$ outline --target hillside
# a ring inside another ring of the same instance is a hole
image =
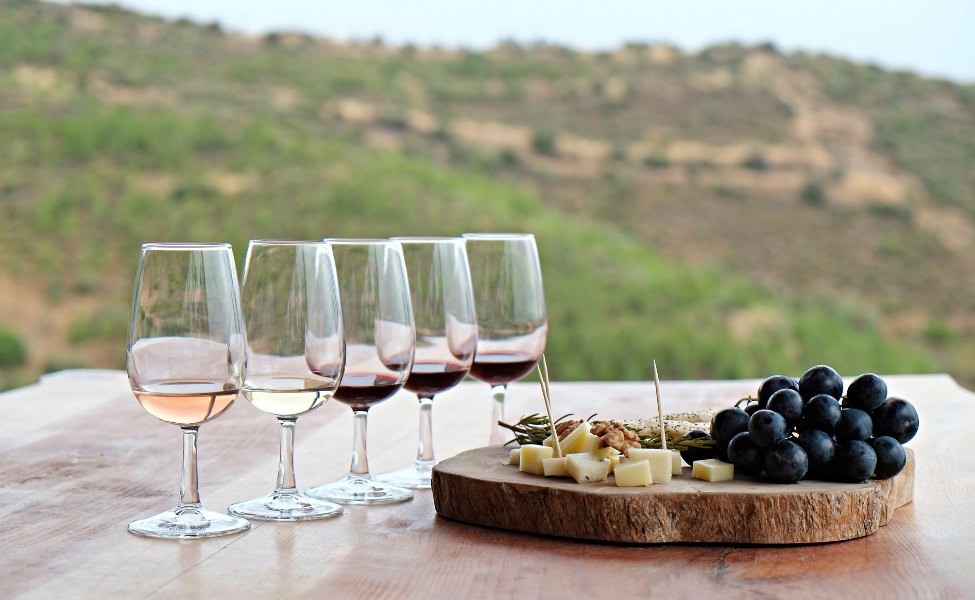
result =
[[[881,70],[825,56],[783,55],[768,47],[721,46],[693,55],[665,46],[629,45],[614,53],[586,54],[559,47],[503,44],[485,53],[342,44],[290,32],[254,38],[220,30],[219,26],[166,21],[116,9],[0,0],[0,332],[0,385],[23,384],[39,372],[70,365],[120,366],[137,245],[144,240],[224,240],[234,243],[240,263],[248,238],[460,233],[464,231],[513,229],[538,233],[551,316],[550,361],[558,379],[646,378],[649,358],[656,357],[666,377],[735,377],[799,371],[813,362],[830,362],[845,372],[949,370],[967,382],[974,382],[971,305],[975,263],[975,88]],[[25,341],[25,363],[19,365],[16,338]]]

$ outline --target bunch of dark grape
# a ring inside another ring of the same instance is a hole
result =
[[[843,395],[843,381],[835,370],[825,365],[817,365],[807,370],[798,381],[782,375],[771,376],[761,383],[756,398],[749,398],[744,409],[737,406],[719,411],[712,420],[710,436],[716,441],[713,454],[747,475],[758,476],[764,473],[769,480],[780,483],[793,483],[803,478],[847,482],[861,482],[873,477],[884,480],[899,473],[906,465],[906,454],[902,445],[914,437],[919,425],[918,414],[910,401],[887,397],[887,384],[875,374],[869,373],[857,377]],[[687,462],[711,457],[683,456]],[[708,436],[705,432],[696,431],[697,437]]]

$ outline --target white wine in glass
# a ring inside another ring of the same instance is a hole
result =
[[[242,518],[221,514],[204,508],[199,499],[197,464],[197,439],[199,426],[228,410],[240,391],[245,360],[245,346],[238,285],[231,247],[227,244],[158,244],[143,244],[136,281],[132,316],[126,349],[126,368],[133,393],[147,411],[161,420],[180,426],[183,434],[183,467],[179,502],[173,509],[129,524],[129,532],[143,536],[184,539],[234,534],[249,529],[249,522]]]

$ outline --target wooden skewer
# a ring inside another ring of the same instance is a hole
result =
[[[544,354],[542,354],[541,360],[536,366],[538,370],[540,378],[540,383],[550,425],[551,433],[553,440],[553,447],[555,452],[555,456],[559,458],[563,456],[559,439],[551,407],[549,379],[547,364]]]
[[[655,360],[653,360],[654,382],[655,386],[658,415],[658,420],[660,428],[661,440],[662,449],[667,450],[667,439],[663,416],[659,377]]]

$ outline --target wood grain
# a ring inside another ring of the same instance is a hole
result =
[[[852,484],[805,480],[792,485],[779,485],[737,473],[733,481],[710,483],[691,478],[688,466],[667,485],[620,488],[612,480],[582,485],[570,479],[547,478],[525,473],[504,463],[507,453],[504,449],[486,447],[464,452],[442,462],[434,468],[432,492],[437,514],[451,520],[509,530],[587,540],[629,543],[807,544],[848,540],[872,534],[891,519],[895,510],[913,499],[914,475],[913,452],[908,448],[908,465],[893,479]]]
[[[914,502],[897,510],[888,524],[871,536],[846,542],[800,546],[621,546],[564,540],[460,524],[436,516],[430,492],[422,491],[411,502],[379,507],[350,507],[345,515],[327,521],[300,523],[255,523],[251,531],[234,537],[182,542],[138,538],[127,533],[127,522],[172,506],[177,492],[180,454],[179,429],[154,420],[135,402],[123,373],[65,372],[28,387],[0,394],[4,422],[0,435],[0,597],[55,598],[234,597],[449,598],[645,595],[792,598],[828,597],[975,598],[975,453],[968,451],[971,424],[975,422],[975,395],[960,388],[947,376],[889,377],[890,392],[916,402],[922,425],[915,441],[916,482]],[[275,420],[240,401],[225,414],[200,430],[200,473],[203,502],[214,509],[269,491],[275,481],[277,432]],[[299,486],[310,487],[346,473],[351,449],[351,410],[329,403],[298,421],[296,462]],[[465,383],[435,401],[434,428],[438,455],[441,459],[483,444],[489,435],[490,397],[485,384]],[[554,383],[552,387],[554,411],[624,418],[654,414],[651,383]],[[370,461],[375,472],[402,466],[415,457],[417,403],[405,392],[370,410]],[[665,411],[724,406],[757,388],[757,381],[663,382]],[[542,410],[536,383],[512,385],[509,417]]]

